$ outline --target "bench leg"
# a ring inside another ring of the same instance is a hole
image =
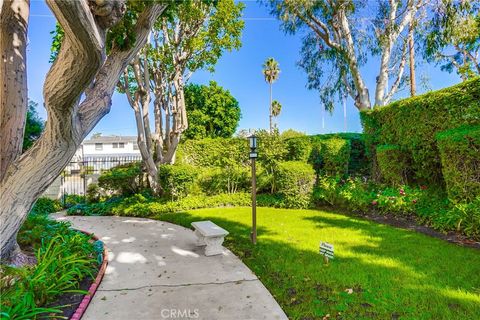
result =
[[[206,244],[205,253],[206,256],[218,255],[223,253],[223,249],[222,244],[224,240],[224,236],[220,236],[222,237],[213,237],[205,238],[204,240]]]
[[[195,230],[195,234],[197,238],[196,241],[196,246],[205,246],[206,244],[204,238],[204,236],[197,230]]]

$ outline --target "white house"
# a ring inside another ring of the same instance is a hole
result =
[[[141,155],[138,148],[136,136],[95,136],[88,140],[84,140],[61,175],[52,184],[43,195],[55,199],[60,198],[66,194],[75,194],[84,195],[89,184],[97,182],[98,176],[104,171],[121,164],[124,164],[141,160]]]
[[[81,148],[84,150],[79,150],[84,158],[84,159],[114,157],[140,157],[140,152],[138,148],[136,136],[97,136],[99,137],[94,137],[88,140],[84,140]]]

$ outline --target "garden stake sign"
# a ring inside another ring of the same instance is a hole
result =
[[[320,247],[320,254],[323,255],[324,260],[325,264],[328,264],[329,260],[334,258],[334,249],[333,245],[326,242],[321,242]]]

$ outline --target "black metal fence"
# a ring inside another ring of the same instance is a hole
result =
[[[139,161],[141,160],[141,155],[136,156],[114,156],[92,157],[84,157],[82,160],[72,161],[66,167],[61,175],[60,188],[62,199],[64,199],[66,195],[85,195],[88,187],[92,183],[96,183],[99,177],[103,171],[107,170],[119,165]]]

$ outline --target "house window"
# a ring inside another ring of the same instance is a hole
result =
[[[118,145],[119,148],[124,148],[125,147],[123,142],[120,142]]]
[[[103,143],[95,143],[95,150],[101,151],[102,149],[103,151]]]
[[[112,143],[112,147],[114,148],[118,148],[118,143]]]

